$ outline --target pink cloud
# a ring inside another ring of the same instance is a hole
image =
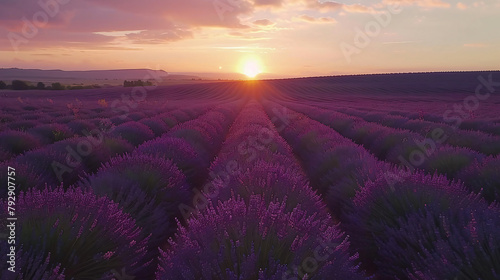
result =
[[[134,43],[141,44],[157,44],[182,40],[188,38],[192,38],[193,36],[192,32],[185,30],[156,30],[152,31],[148,30],[146,31],[142,31],[138,33],[130,33],[125,36]]]
[[[457,4],[457,8],[461,10],[466,10],[468,8],[466,4],[460,2],[458,3]]]
[[[448,3],[441,0],[384,0],[384,3],[390,5],[402,5],[407,6],[414,5],[425,8],[448,8],[452,6]]]
[[[118,48],[114,43],[115,38],[114,37],[91,33],[78,33],[47,29],[39,29],[32,39],[24,37],[22,33],[17,33],[4,29],[0,28],[0,50],[9,51],[15,50],[15,45],[20,50],[32,50],[57,47],[58,48],[85,48],[89,49]]]
[[[376,12],[373,8],[365,6],[366,5],[357,4],[353,4],[351,5],[343,5],[342,7],[346,12],[355,13],[374,13]]]
[[[328,1],[322,2],[317,1],[319,0],[302,0],[303,3],[309,8],[318,10],[322,12],[335,11],[340,10],[343,6],[343,4],[335,2]]]
[[[296,17],[296,19],[302,21],[312,23],[334,23],[338,22],[333,18],[329,17],[323,17],[317,18],[306,15],[303,15]]]
[[[255,20],[253,23],[254,25],[263,26],[268,26],[273,25],[275,24],[271,21],[267,19],[263,19],[259,20]]]
[[[278,7],[282,5],[283,1],[281,0],[254,0],[253,2],[255,6],[273,6]]]

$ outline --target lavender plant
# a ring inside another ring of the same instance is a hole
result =
[[[130,276],[136,273],[146,264],[138,262],[143,258],[148,240],[141,237],[140,230],[133,219],[128,215],[123,213],[117,205],[105,197],[96,197],[93,193],[77,189],[71,189],[64,191],[61,187],[53,190],[34,190],[19,194],[16,206],[16,214],[18,218],[17,231],[18,250],[22,250],[39,260],[45,260],[50,256],[48,267],[62,267],[65,279],[108,279],[113,275],[111,271],[126,268]],[[40,274],[46,270],[45,266],[40,266]],[[6,209],[6,204],[2,201],[1,206]],[[4,213],[1,221],[6,221]]]
[[[254,195],[250,197],[248,205],[240,198],[235,198],[219,203],[217,207],[211,206],[206,211],[189,220],[186,227],[181,226],[175,240],[170,241],[171,247],[163,252],[156,279],[276,279],[280,278],[291,279],[314,279],[315,275],[324,275],[323,271],[328,271],[333,280],[338,275],[346,276],[350,279],[362,279],[353,263],[353,257],[349,255],[347,238],[327,220],[323,220],[309,215],[299,207],[295,208],[290,212],[285,211],[286,201],[267,204],[261,196]],[[315,250],[323,256],[316,267],[305,272],[301,270],[305,259],[309,258],[313,259]],[[321,247],[322,242],[329,245]]]

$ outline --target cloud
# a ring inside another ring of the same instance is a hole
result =
[[[194,37],[192,31],[204,27],[220,27],[234,29],[249,29],[247,25],[241,23],[239,16],[252,14],[254,7],[251,0],[165,0],[161,1],[153,0],[132,1],[112,0],[69,0],[62,4],[57,4],[64,1],[42,0],[3,1],[0,10],[0,31],[5,33],[0,42],[7,43],[2,45],[2,49],[10,49],[11,44],[7,37],[12,32],[23,39],[23,43],[19,45],[21,50],[30,49],[37,47],[70,47],[74,46],[95,48],[102,47],[110,48],[117,36],[108,36],[97,33],[136,30],[145,30],[137,34],[121,35],[122,39],[130,40],[135,43],[161,43],[177,41]],[[60,38],[53,34],[60,34]]]
[[[283,0],[254,0],[253,2],[255,6],[272,6],[277,7],[282,6],[283,2]]]
[[[458,3],[457,4],[457,8],[461,10],[466,10],[468,8],[467,5],[460,2]]]
[[[202,26],[212,26],[238,28],[245,27],[240,21],[238,17],[247,14],[251,14],[254,9],[253,3],[248,0],[209,0],[185,0],[181,1],[177,0],[165,0],[161,1],[155,0],[130,1],[116,0],[87,0],[99,6],[105,7],[130,13],[161,17],[169,20],[178,23],[201,27]]]
[[[46,3],[56,3],[60,1],[42,0],[11,0],[2,2],[2,6],[0,10],[0,26],[13,30],[20,30],[24,25],[23,17],[31,22],[35,18],[49,21],[43,28],[62,28],[69,26],[82,29],[89,24],[96,31],[111,31],[142,28],[131,28],[130,24],[143,25],[149,24],[160,29],[161,22],[171,22],[198,27],[209,26],[236,28],[246,28],[239,20],[239,16],[250,14],[255,10],[251,0],[215,0],[211,1],[203,0],[165,0],[161,1],[153,0],[132,1],[112,0],[72,0],[63,5],[51,6]],[[124,23],[128,27],[121,27]],[[86,22],[81,22],[83,17]]]
[[[330,1],[320,2],[317,0],[301,0],[306,6],[308,8],[317,10],[321,12],[337,11],[341,9],[344,5],[344,4],[339,3]]]
[[[467,48],[481,48],[488,47],[488,45],[483,43],[470,43],[462,45]]]
[[[375,11],[373,8],[365,6],[366,5],[357,4],[354,4],[350,5],[343,5],[342,7],[344,11],[351,13],[376,13],[376,9]]]
[[[178,29],[176,30],[150,30],[142,31],[138,33],[132,33],[126,34],[127,39],[131,40],[134,44],[159,44],[168,42],[172,42],[194,37],[191,31]]]
[[[338,22],[333,18],[329,17],[323,17],[317,18],[306,15],[302,15],[295,18],[296,20],[312,23],[334,23]]]
[[[276,24],[271,21],[267,19],[262,19],[260,20],[256,20],[252,23],[255,25],[262,26],[268,26]]]
[[[116,37],[106,36],[101,34],[70,32],[47,29],[39,29],[33,38],[24,38],[21,33],[13,32],[9,30],[0,28],[0,50],[13,51],[14,49],[13,45],[16,45],[19,50],[30,50],[54,48],[74,48],[99,49],[120,48],[115,42]]]
[[[395,5],[410,6],[414,5],[425,8],[450,8],[451,6],[450,4],[441,0],[385,0],[382,2],[388,5]]]

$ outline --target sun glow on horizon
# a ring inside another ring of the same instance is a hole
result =
[[[243,61],[243,62],[240,68],[240,73],[245,74],[247,77],[252,79],[263,72],[263,68],[259,60],[260,59],[252,58],[248,58]]]

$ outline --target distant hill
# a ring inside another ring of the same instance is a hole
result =
[[[31,81],[60,79],[63,80],[106,80],[104,79],[113,80],[127,80],[125,79],[133,80],[144,79],[149,76],[151,72],[155,72],[156,76],[164,77],[168,75],[168,73],[162,70],[136,69],[110,70],[71,71],[55,70],[28,69],[10,68],[0,68],[0,80],[10,80],[15,79]]]
[[[114,86],[123,84],[123,80],[144,80],[148,77],[152,77],[151,72],[154,72],[157,77],[161,77],[164,80],[246,80],[248,77],[241,73],[219,72],[210,73],[204,72],[172,72],[168,73],[162,70],[138,69],[102,70],[72,71],[56,70],[27,69],[11,68],[0,68],[0,80],[9,83],[13,80],[21,80],[30,82],[35,85],[38,82],[43,82],[48,84],[58,82],[68,85],[76,85],[81,84],[90,85],[94,84],[105,85],[112,85]],[[282,76],[266,73],[262,73],[257,76],[258,79],[270,79],[283,78]]]

